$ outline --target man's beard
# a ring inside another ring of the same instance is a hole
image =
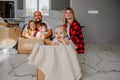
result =
[[[40,21],[36,21],[36,23],[41,23],[42,20],[38,20]]]

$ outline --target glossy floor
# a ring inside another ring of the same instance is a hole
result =
[[[83,76],[80,80],[120,80],[120,44],[86,44],[85,49],[86,49],[84,54],[80,54],[78,55],[78,59],[80,64]],[[9,49],[0,49],[0,80],[37,80],[36,67],[32,66],[27,63],[29,54],[17,54],[17,51],[13,49],[7,50]]]

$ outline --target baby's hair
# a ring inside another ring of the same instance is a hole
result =
[[[40,25],[43,26],[47,29],[47,27],[46,23],[42,22],[41,21]]]
[[[67,32],[67,31],[64,25],[59,25],[55,27],[55,31],[57,28],[61,28],[65,31],[63,32]]]
[[[34,20],[30,20],[28,24],[27,30],[28,29],[30,29],[30,24],[32,21],[35,25],[36,27],[36,22]],[[36,29],[36,28],[35,27],[35,29]]]

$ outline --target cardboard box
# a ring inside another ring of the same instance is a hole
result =
[[[13,23],[10,23],[0,22],[0,27],[19,27],[19,23],[15,23],[17,22]]]
[[[9,38],[12,39],[17,40],[20,35],[20,28],[16,27],[12,28],[1,27],[3,28],[0,28],[0,40]]]
[[[20,35],[20,30],[19,26],[17,27],[0,27],[0,46],[8,47],[12,47],[16,44],[17,40]]]
[[[32,52],[33,48],[36,43],[43,44],[43,41],[36,39],[28,39],[21,37],[19,37],[18,40],[18,52],[21,54],[30,54]]]
[[[6,23],[0,22],[0,27],[7,27],[8,25],[8,23]]]
[[[45,80],[45,76],[42,71],[41,72],[38,68],[37,71],[37,80]]]
[[[18,27],[19,25],[20,24],[16,22],[14,23],[8,23],[7,26],[10,27]]]

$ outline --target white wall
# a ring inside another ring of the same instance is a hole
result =
[[[80,23],[81,25],[85,25],[85,29],[84,27],[83,32],[85,39],[85,41],[91,43],[120,43],[120,35],[119,37],[120,33],[120,0],[72,0],[71,5],[75,12],[76,16],[76,17]],[[88,14],[88,10],[97,10],[100,12],[97,14]]]

